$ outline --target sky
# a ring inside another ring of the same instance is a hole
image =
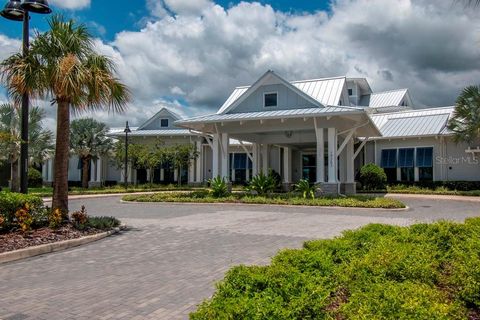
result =
[[[287,0],[254,2],[198,0],[49,0],[53,10],[88,26],[95,39],[96,51],[111,57],[117,64],[118,76],[133,92],[133,100],[124,114],[110,114],[106,112],[86,113],[79,116],[93,116],[113,127],[122,126],[127,119],[132,126],[140,125],[165,105],[186,116],[216,112],[236,86],[251,84],[270,68],[288,80],[343,76],[367,78],[374,91],[408,88],[417,106],[441,106],[452,105],[463,87],[477,83],[480,76],[480,8],[472,9],[461,5],[458,0],[369,0],[301,1]],[[0,19],[0,60],[20,49],[21,23]],[[41,32],[49,29],[44,15],[33,15],[31,22],[31,29]],[[45,125],[53,128],[55,123],[55,107],[44,101],[33,101],[37,105],[45,106],[48,115]],[[0,101],[6,101],[5,90],[0,88]]]

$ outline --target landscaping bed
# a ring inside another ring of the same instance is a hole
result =
[[[214,197],[211,192],[205,191],[194,191],[190,192],[179,192],[161,193],[138,195],[127,195],[123,197],[123,201],[152,202],[172,202],[195,203],[233,203],[256,204],[296,205],[313,206],[326,206],[349,207],[372,208],[385,208],[394,209],[405,208],[405,204],[398,200],[394,199],[379,197],[362,196],[340,197],[328,197],[306,198],[292,194],[276,194],[261,196],[257,196],[246,193],[234,193],[218,197]]]
[[[111,230],[121,225],[120,221],[113,217],[92,217],[87,214],[86,208],[82,206],[81,210],[70,213],[63,213],[58,210],[52,210],[44,205],[42,199],[37,196],[6,192],[0,192],[0,253],[11,251],[44,244],[79,238]]]
[[[4,234],[0,234],[0,253],[21,249],[29,247],[67,240],[75,239],[103,232],[106,230],[95,229],[79,230],[70,225],[67,225],[57,229],[53,229],[46,227],[34,230],[26,233],[22,231],[15,231]]]
[[[372,224],[355,231],[345,231],[341,237],[329,240],[317,240],[305,242],[302,249],[287,249],[278,253],[268,266],[236,266],[229,270],[223,280],[219,283],[213,297],[206,300],[190,315],[191,319],[472,319],[480,319],[480,218],[472,218],[463,223],[441,222],[430,224],[419,224],[408,227]]]

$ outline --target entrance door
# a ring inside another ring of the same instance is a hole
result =
[[[302,157],[302,177],[303,179],[307,179],[310,183],[315,183],[316,179],[316,155],[314,154],[303,154]]]

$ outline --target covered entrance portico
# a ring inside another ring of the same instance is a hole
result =
[[[363,146],[363,141],[355,151],[355,142],[358,137],[371,137],[380,136],[380,132],[371,121],[364,109],[347,107],[322,107],[318,108],[293,109],[277,111],[253,112],[229,114],[218,114],[178,121],[178,125],[200,132],[211,137],[209,143],[212,149],[212,176],[218,176],[231,180],[229,166],[230,158],[228,152],[230,138],[251,143],[250,148],[244,150],[252,163],[252,176],[271,169],[278,172],[286,189],[290,188],[292,184],[303,178],[320,185],[324,192],[330,194],[345,193],[350,194],[355,193],[355,180],[354,161]]]

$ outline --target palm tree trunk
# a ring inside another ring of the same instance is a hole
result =
[[[54,169],[54,184],[52,208],[55,209],[59,209],[66,218],[68,215],[68,174],[69,152],[70,118],[69,103],[62,101],[57,101],[57,130],[56,145]]]
[[[90,165],[91,161],[90,157],[82,157],[82,187],[84,188],[88,188],[89,186],[89,181],[88,177],[90,169]]]
[[[19,169],[19,160],[17,159],[11,162],[11,192],[18,192],[20,191],[19,184],[19,177],[18,173]]]

